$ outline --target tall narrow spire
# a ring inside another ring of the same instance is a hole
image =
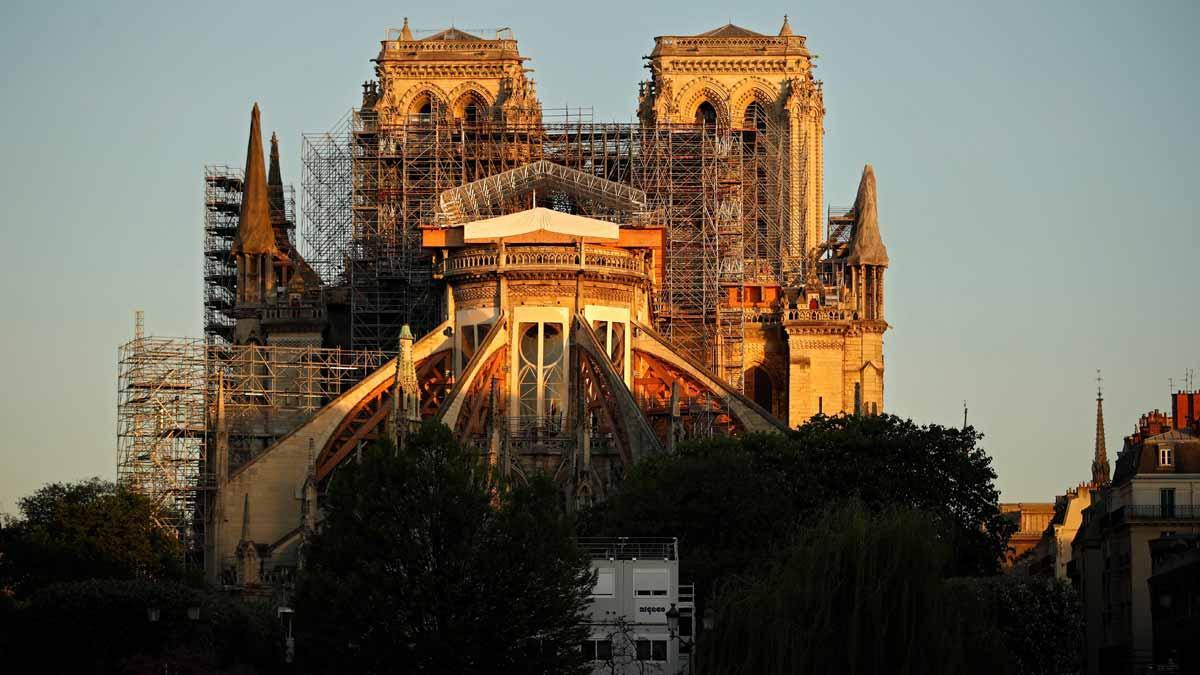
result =
[[[879,231],[877,211],[876,183],[873,167],[868,163],[864,168],[853,210],[854,216],[853,228],[847,262],[852,265],[871,265],[887,267],[889,263],[889,258]]]
[[[413,35],[409,27],[408,17],[404,17],[403,24],[401,31],[400,40],[405,41],[413,41]]]
[[[271,213],[271,220],[273,224],[282,225],[286,219],[284,207],[284,190],[281,175],[279,149],[277,135],[273,132],[270,141],[269,165],[267,182]]]
[[[787,37],[793,35],[793,32],[790,26],[788,19],[788,15],[785,14],[783,24],[779,32],[779,36]]]
[[[234,243],[234,253],[255,254],[270,254],[276,252],[274,231],[271,226],[269,198],[261,135],[260,111],[256,102],[252,110],[250,134],[248,144],[243,193],[237,238]]]
[[[1092,481],[1096,486],[1106,484],[1110,481],[1110,468],[1107,458],[1102,404],[1103,400],[1100,384],[1102,380],[1099,369],[1097,372],[1097,403],[1096,432],[1094,454],[1094,459],[1092,465]]]

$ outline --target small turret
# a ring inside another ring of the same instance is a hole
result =
[[[400,35],[400,39],[404,41],[413,41],[413,35],[410,29],[409,24],[408,17],[404,17],[403,24]]]
[[[783,24],[779,32],[779,36],[784,37],[789,37],[793,35],[793,32],[790,26],[788,19],[788,15],[785,14]]]

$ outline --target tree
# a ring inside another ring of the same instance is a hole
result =
[[[145,497],[97,478],[81,482],[49,484],[19,501],[21,516],[3,525],[0,537],[0,586],[10,586],[17,595],[25,595],[50,583],[87,579],[176,579],[181,575],[182,549],[175,534],[155,524],[152,504]]]
[[[999,633],[1007,650],[1012,673],[1019,675],[1052,675],[1077,671],[1080,665],[1083,638],[1082,612],[1077,591],[1069,584],[1052,578],[1001,575],[987,578],[960,578],[950,580],[950,587],[956,593],[969,598],[978,609],[976,615],[999,626]]]
[[[926,513],[904,508],[870,512],[859,502],[834,510],[827,510],[796,533],[789,546],[775,553],[770,562],[752,574],[735,577],[723,586],[717,599],[714,625],[698,643],[695,664],[698,674],[717,675],[751,672],[761,674],[843,673],[851,675],[926,673],[1005,673],[1005,656],[994,624],[975,618],[972,606],[953,595],[941,575],[949,550],[939,537],[939,528]]]
[[[971,427],[957,429],[933,424],[922,426],[893,415],[816,417],[799,428],[792,441],[793,452],[781,459],[780,467],[793,491],[798,508],[810,510],[848,497],[860,500],[869,508],[905,506],[929,512],[939,526],[939,537],[950,545],[946,574],[953,576],[997,573],[1015,525],[1000,514],[992,460],[978,444],[983,436]]]
[[[578,646],[586,636],[584,613],[593,581],[589,561],[575,546],[572,523],[560,514],[557,492],[547,479],[533,478],[527,486],[506,485],[459,444],[445,426],[429,422],[399,452],[389,443],[378,443],[364,451],[361,461],[340,467],[329,485],[322,526],[307,546],[296,592],[297,656],[314,672],[357,672],[560,673],[579,672],[583,662]]]
[[[134,580],[87,580],[52,584],[35,592],[8,615],[0,614],[0,635],[14,637],[5,654],[6,664],[15,666],[13,672],[162,673],[198,674],[271,672],[283,659],[273,608],[175,582]],[[150,610],[156,611],[152,622]]]
[[[678,537],[681,545],[681,575],[695,584],[701,613],[703,600],[718,580],[746,569],[791,530],[797,515],[784,473],[776,469],[777,459],[787,453],[788,439],[778,435],[752,435],[741,439],[715,438],[702,442],[685,444],[677,455],[652,457],[639,462],[629,472],[617,493],[587,513],[581,527],[588,534],[608,536],[657,536]]]
[[[681,544],[683,573],[695,582],[701,599],[720,579],[744,569],[763,556],[797,526],[824,512],[829,505],[853,499],[872,511],[896,506],[922,509],[938,525],[939,539],[949,546],[945,575],[991,574],[997,572],[1014,525],[1000,514],[991,460],[977,444],[981,435],[971,428],[961,430],[933,425],[921,426],[893,415],[816,417],[789,435],[748,435],[739,439],[719,438],[683,445],[678,454],[645,460],[632,469],[617,494],[586,517],[589,532],[612,535],[678,536]]]

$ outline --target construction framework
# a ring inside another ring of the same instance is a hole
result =
[[[350,341],[355,349],[389,350],[405,322],[419,334],[438,323],[430,262],[420,245],[420,227],[454,222],[536,205],[634,224],[650,223],[667,227],[666,277],[653,302],[657,328],[690,357],[719,371],[735,388],[742,388],[743,334],[742,286],[748,281],[781,283],[798,273],[799,263],[788,257],[785,216],[789,190],[786,124],[778,123],[761,107],[734,129],[697,125],[653,125],[593,122],[590,110],[544,110],[540,124],[521,125],[494,119],[466,122],[444,114],[435,105],[429,114],[415,115],[395,125],[383,125],[372,109],[355,110],[328,133],[305,135],[302,152],[304,204],[302,236],[307,258],[327,282],[345,286],[350,308]],[[601,179],[630,187],[626,199],[645,197],[645,207],[635,214],[618,208],[588,180]],[[549,173],[542,161],[569,170],[561,178],[574,183],[571,191],[537,189],[533,198],[525,187]],[[492,179],[471,188],[480,194],[444,192],[481,179]]]
[[[281,437],[303,424],[325,405],[383,365],[391,355],[375,352],[310,347],[238,346],[201,339],[145,337],[141,311],[136,313],[134,338],[119,348],[118,430],[117,481],[152,500],[156,522],[174,533],[183,541],[189,565],[202,561],[206,516],[211,491],[216,488],[218,474],[236,470]]]
[[[205,469],[206,412],[206,351],[203,339],[147,338],[144,334],[143,317],[140,311],[136,313],[134,339],[119,348],[118,437],[117,475],[119,483],[150,498],[157,524],[175,532],[187,544],[202,539],[205,501],[203,494],[213,483]],[[191,554],[196,552],[189,545],[186,550]]]
[[[236,296],[236,270],[231,251],[237,232],[243,192],[243,169],[222,165],[209,165],[204,167],[204,214],[203,323],[205,339],[208,344],[231,344],[236,320],[232,313]],[[295,223],[295,187],[288,184],[285,188],[284,206],[287,222]]]

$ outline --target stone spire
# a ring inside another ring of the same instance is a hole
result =
[[[792,36],[793,33],[788,20],[788,17],[785,13],[783,24],[779,32],[779,36],[788,37]]]
[[[271,146],[269,158],[269,165],[267,181],[272,224],[283,225],[286,219],[284,204],[284,188],[281,176],[280,159],[277,135],[273,132],[270,141]]]
[[[407,41],[413,41],[413,35],[409,27],[408,17],[404,17],[402,30],[401,28],[400,40]]]
[[[391,413],[392,433],[398,447],[403,447],[406,436],[417,429],[420,419],[420,405],[418,383],[413,355],[413,337],[409,324],[404,324],[399,334]]]
[[[887,267],[890,261],[880,235],[877,216],[876,181],[872,165],[867,164],[864,168],[856,200],[853,208],[854,220],[849,253],[846,261],[852,265],[870,265]]]
[[[1099,386],[1100,378],[1098,370],[1098,376],[1096,431],[1094,453],[1094,459],[1092,465],[1092,483],[1097,486],[1107,484],[1110,479],[1110,467],[1107,459],[1102,402],[1103,404],[1102,391]]]
[[[251,126],[247,154],[242,202],[237,236],[233,245],[233,253],[238,254],[274,254],[276,250],[274,232],[271,224],[269,196],[261,138],[260,111],[256,102],[251,113]]]

